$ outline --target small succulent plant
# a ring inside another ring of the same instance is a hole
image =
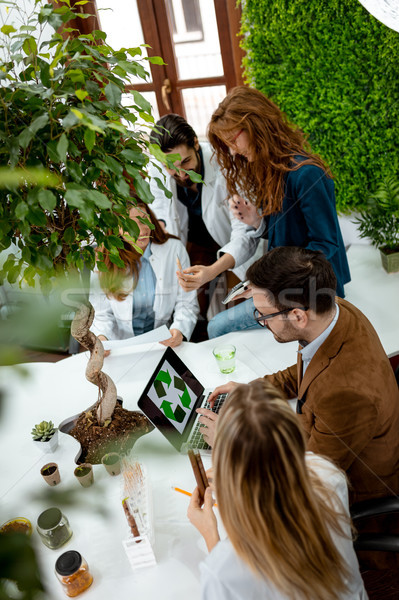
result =
[[[48,421],[43,421],[40,423],[35,425],[31,432],[34,441],[48,441],[54,434],[56,430],[52,421],[46,422]]]

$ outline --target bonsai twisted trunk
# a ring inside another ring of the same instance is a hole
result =
[[[71,327],[71,334],[80,344],[90,351],[90,358],[86,370],[86,379],[98,387],[100,396],[97,405],[97,419],[99,424],[103,425],[107,420],[111,418],[114,411],[117,399],[117,392],[115,384],[110,377],[101,370],[103,365],[104,357],[104,348],[102,342],[98,339],[96,335],[89,330],[94,318],[94,310],[91,304],[81,304],[73,320]]]

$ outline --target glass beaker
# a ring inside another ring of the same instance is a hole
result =
[[[57,507],[53,507],[46,510],[40,514],[37,520],[37,530],[44,544],[51,549],[58,549],[68,541],[71,537],[73,532],[65,515]]]

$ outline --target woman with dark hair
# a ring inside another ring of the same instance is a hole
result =
[[[278,246],[296,246],[322,251],[333,267],[337,280],[337,295],[344,298],[344,284],[350,281],[350,274],[344,245],[336,213],[334,184],[330,171],[320,157],[312,152],[302,132],[291,124],[277,106],[259,91],[246,87],[237,87],[232,90],[213,113],[208,130],[208,136],[221,169],[226,179],[228,192],[231,197],[230,206],[234,216],[252,227],[254,236],[268,239],[268,250]],[[232,309],[233,315],[228,311],[219,314],[210,323],[208,328],[209,336],[214,337],[233,330],[253,327],[252,314],[252,303],[243,303]]]
[[[110,259],[109,253],[104,246],[97,250],[102,253],[108,271],[104,272],[95,271],[92,275],[90,290],[90,300],[95,310],[95,316],[92,327],[93,332],[102,340],[123,339],[142,334],[165,324],[170,328],[171,337],[161,343],[173,347],[180,345],[184,337],[188,340],[196,324],[199,310],[195,291],[187,293],[182,290],[178,283],[176,275],[176,264],[179,260],[183,268],[190,266],[189,260],[186,250],[180,240],[165,232],[149,207],[141,201],[130,208],[130,218],[137,223],[140,233],[135,245],[142,250],[143,254],[139,253],[125,233],[120,232],[124,247],[118,253],[125,266],[121,268],[115,265]],[[148,222],[155,227],[150,229]]]
[[[198,488],[193,492],[188,511],[188,518],[204,537],[210,554],[201,565],[202,595],[203,600],[363,600],[367,599],[353,546],[348,504],[346,476],[325,458],[306,451],[306,442],[295,414],[276,388],[267,382],[256,381],[248,385],[241,385],[234,389],[220,413],[212,456],[214,485],[219,513],[228,538],[220,542],[210,487],[206,491],[203,509],[199,500]]]

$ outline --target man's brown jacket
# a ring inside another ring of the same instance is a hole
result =
[[[364,315],[355,307],[347,301],[337,298],[340,309],[338,320],[332,331],[313,357],[301,382],[298,364],[265,378],[282,390],[288,398],[298,397],[297,413],[308,438],[307,449],[330,458],[347,473],[351,485],[350,494],[352,502],[375,497],[399,494],[399,390],[389,360],[373,327]]]

